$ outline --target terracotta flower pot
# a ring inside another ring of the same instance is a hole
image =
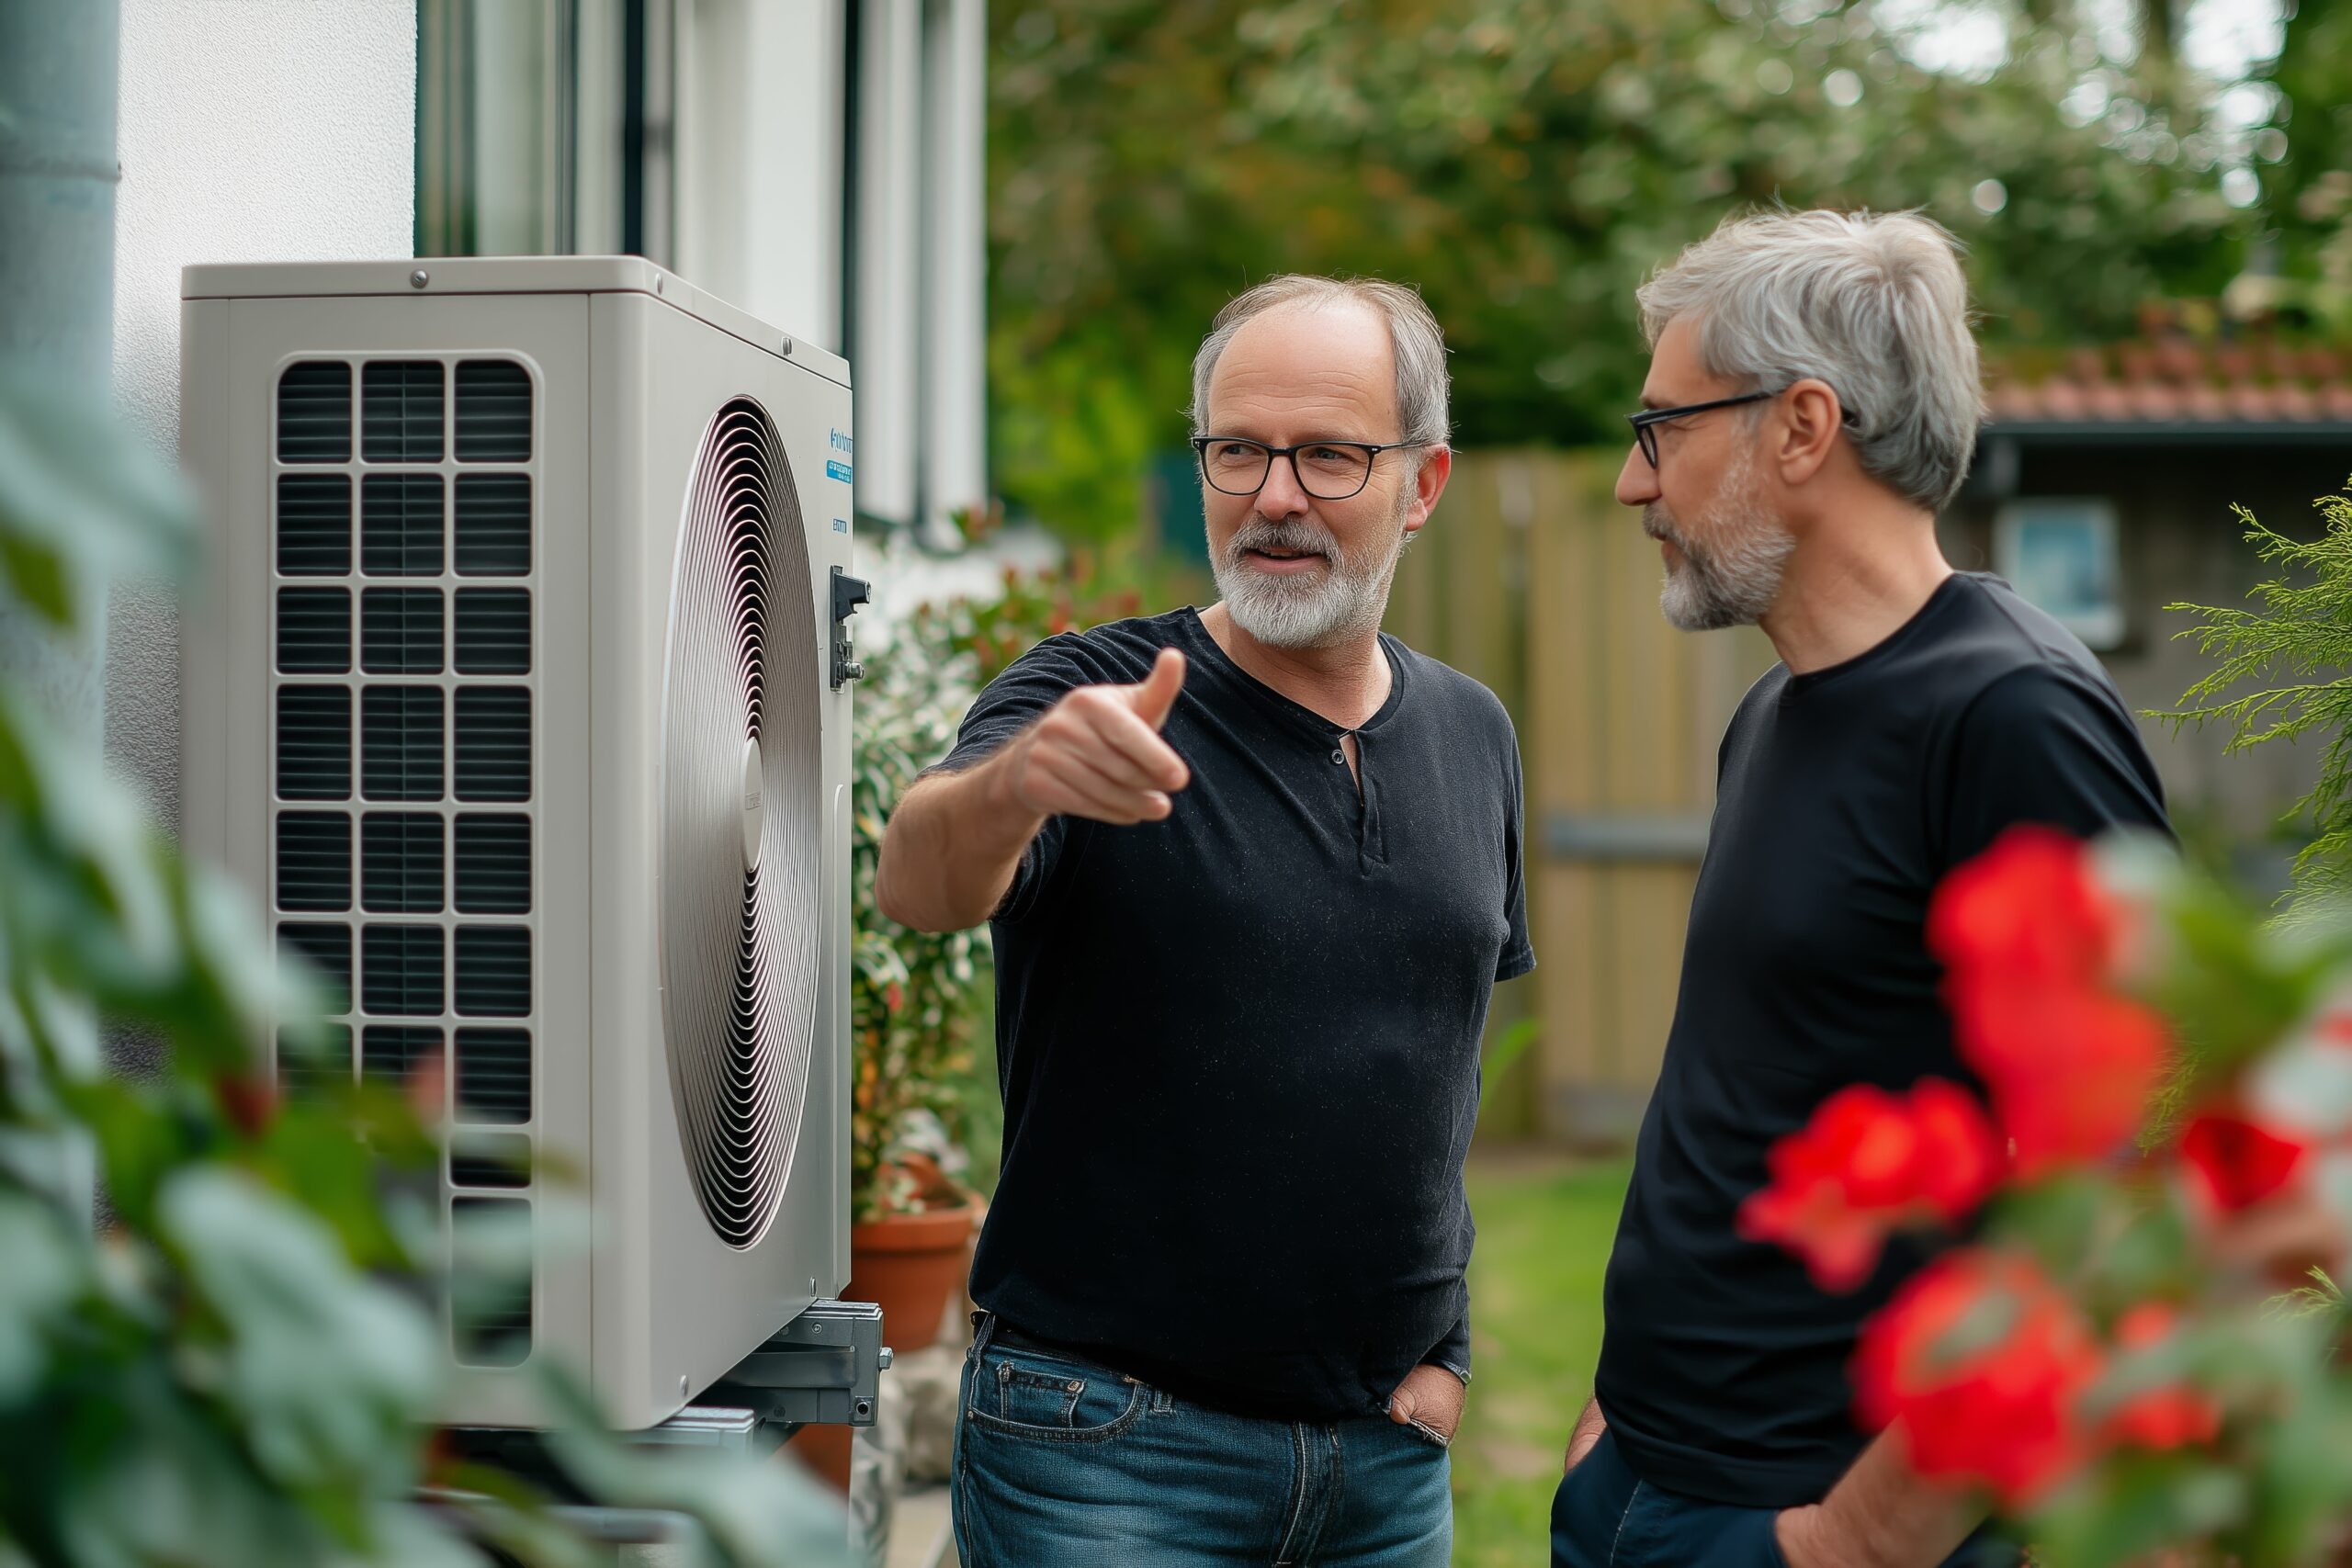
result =
[[[883,1308],[883,1341],[900,1356],[926,1348],[938,1338],[950,1295],[964,1280],[967,1271],[967,1253],[980,1205],[975,1198],[953,1206],[886,1216],[852,1226],[852,1277],[843,1299],[876,1303]]]

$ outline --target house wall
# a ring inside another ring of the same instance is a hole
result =
[[[2236,502],[2280,531],[2307,536],[2318,526],[2312,498],[2340,490],[2352,465],[2352,442],[2342,448],[2312,444],[2286,446],[2019,446],[2011,494],[2016,497],[2105,497],[2114,505],[2118,525],[2124,641],[2101,656],[2134,714],[2177,707],[2186,690],[2212,667],[2192,642],[2177,639],[2194,618],[2163,609],[2176,602],[2233,606],[2270,572],[2257,561],[2231,507]],[[2142,716],[2140,727],[2185,837],[2226,851],[2241,874],[2258,882],[2282,885],[2288,851],[2275,837],[2279,818],[2317,775],[2317,746],[2275,744],[2225,757],[2226,731],[2183,729]],[[1993,525],[2002,500],[1979,485],[1948,511],[1941,528],[1948,558],[1963,568],[1994,570]]]
[[[412,254],[416,13],[411,0],[122,0],[115,307],[115,377],[119,404],[159,451],[176,461],[179,423],[180,268],[196,263],[401,257]],[[118,588],[110,615],[106,697],[107,756],[154,800],[168,821],[178,818],[180,743],[176,589],[129,583]]]

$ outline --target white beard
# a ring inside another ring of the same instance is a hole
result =
[[[1377,629],[1383,616],[1395,569],[1410,537],[1401,524],[1412,496],[1408,493],[1397,511],[1394,536],[1362,560],[1350,561],[1329,529],[1305,519],[1277,524],[1254,513],[1222,550],[1213,552],[1212,568],[1218,592],[1234,623],[1261,643],[1272,647],[1307,649],[1337,646]],[[1261,570],[1248,562],[1248,550],[1319,553],[1327,563],[1322,570],[1277,575]]]
[[[1660,600],[1661,611],[1671,625],[1689,632],[1757,624],[1776,603],[1795,541],[1778,517],[1761,509],[1750,499],[1753,472],[1752,454],[1744,451],[1727,470],[1715,496],[1702,511],[1698,519],[1707,542],[1702,547],[1671,524],[1655,503],[1644,510],[1644,528],[1651,536],[1671,542],[1682,556],[1680,564],[1668,568]]]

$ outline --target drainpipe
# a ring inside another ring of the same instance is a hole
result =
[[[117,0],[6,0],[0,4],[0,367],[102,405],[110,396],[119,12]],[[30,686],[53,715],[96,741],[102,733],[104,637],[102,626],[91,627],[84,647],[56,653],[28,645],[26,628],[0,626],[0,669]]]
[[[0,0],[0,369],[106,408],[111,389],[119,0]],[[96,754],[103,741],[104,620],[72,646],[57,643],[26,615],[0,611],[0,671]],[[93,1151],[78,1139],[58,1149],[56,1191],[81,1214],[93,1213]]]

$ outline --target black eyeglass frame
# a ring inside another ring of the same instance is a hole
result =
[[[1423,447],[1430,443],[1397,442],[1382,444],[1340,440],[1315,440],[1286,446],[1275,446],[1246,437],[1210,434],[1193,436],[1191,441],[1204,481],[1220,493],[1236,496],[1252,496],[1261,491],[1276,459],[1288,458],[1302,491],[1316,500],[1339,501],[1351,498],[1366,488],[1377,457],[1387,450]],[[1295,453],[1317,447],[1340,447],[1365,454],[1363,475],[1353,490],[1336,495],[1319,493],[1309,487],[1296,462]],[[1248,490],[1227,490],[1210,475],[1205,456],[1209,445],[1229,443],[1256,447],[1267,456],[1260,480]]]
[[[1656,426],[1683,417],[1775,398],[1790,389],[1755,391],[1733,397],[1674,408],[1641,411],[1626,416],[1634,431],[1635,442],[1653,471],[1658,470],[1659,459]],[[1858,429],[1860,422],[1854,411],[1841,406],[1841,423]]]

